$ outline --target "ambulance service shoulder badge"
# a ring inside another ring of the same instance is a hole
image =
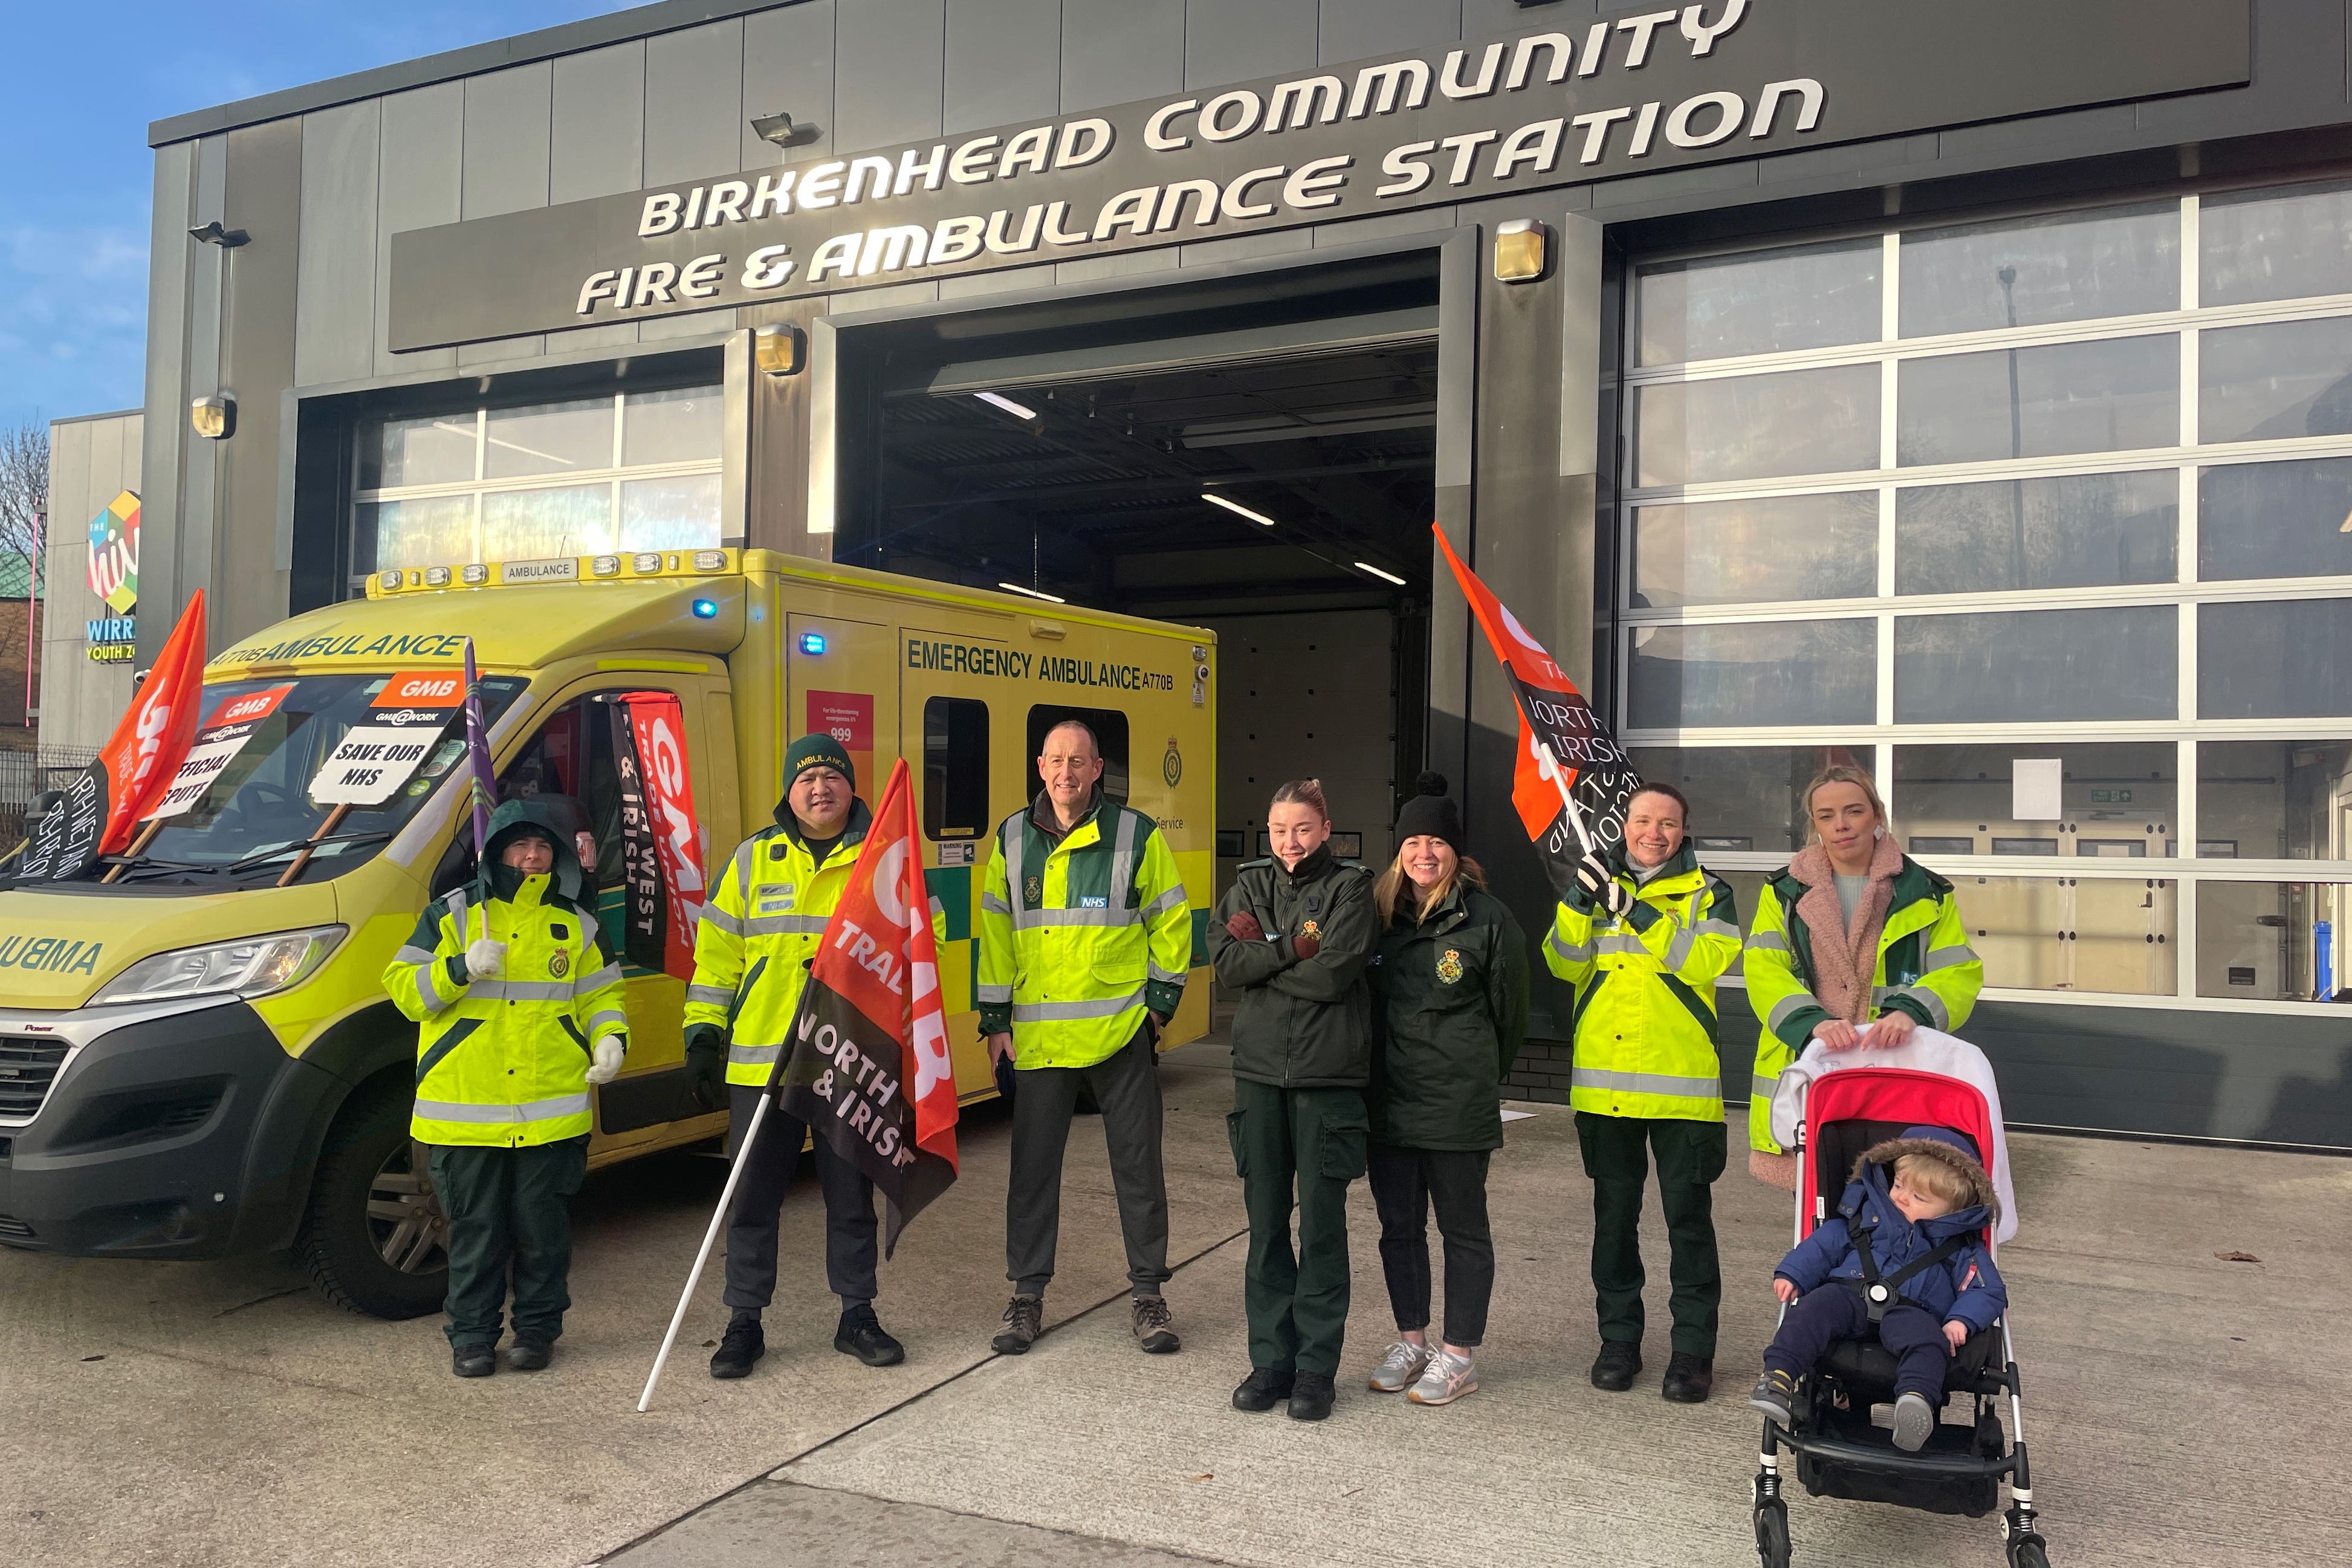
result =
[[[570,958],[567,952],[558,948],[551,956],[549,962],[549,972],[552,977],[560,979],[566,976],[570,968]]]
[[[1463,977],[1464,968],[1458,950],[1447,949],[1443,952],[1437,962],[1436,972],[1441,981],[1448,985],[1456,983]]]

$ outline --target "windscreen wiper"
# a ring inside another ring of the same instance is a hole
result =
[[[298,853],[305,849],[315,851],[331,845],[354,844],[389,838],[394,836],[395,829],[376,829],[294,841],[252,854],[215,868],[224,874],[233,874],[257,867],[271,860]]]

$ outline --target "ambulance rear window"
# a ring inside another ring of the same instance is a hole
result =
[[[950,697],[928,698],[924,710],[924,779],[922,803],[925,834],[933,840],[979,837],[988,832],[992,821],[988,794],[990,754],[989,713],[984,701]]]

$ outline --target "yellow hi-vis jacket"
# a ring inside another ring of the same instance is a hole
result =
[[[526,1148],[584,1135],[592,1129],[591,1098],[585,1076],[597,1041],[627,1036],[621,967],[605,954],[594,921],[541,875],[526,878],[495,865],[490,875],[429,905],[409,942],[395,955],[383,976],[386,992],[402,1013],[420,1025],[412,1138],[426,1144]],[[503,973],[499,978],[467,980],[464,956],[467,943],[486,937],[507,944]]]
[[[1894,1008],[1923,1025],[1949,1033],[1965,1024],[1983,983],[1983,963],[1968,942],[1951,883],[1906,857],[1893,882],[1889,909],[1877,946],[1867,1022]],[[1762,1024],[1754,1067],[1750,1108],[1750,1146],[1769,1152],[1782,1152],[1770,1136],[1770,1100],[1779,1075],[1804,1047],[1816,1026],[1832,1017],[1814,994],[1815,978],[1810,926],[1795,910],[1809,887],[1786,869],[1766,881],[1744,950],[1743,966],[1750,1005]]]
[[[1741,952],[1734,894],[1730,886],[1701,868],[1688,843],[1645,883],[1638,883],[1617,851],[1610,856],[1617,881],[1634,894],[1631,910],[1620,921],[1583,900],[1560,903],[1545,944],[1546,963],[1552,973],[1576,988],[1570,1104],[1576,1110],[1633,1119],[1722,1121],[1723,1113],[1715,987]]]
[[[782,804],[777,809],[778,823],[742,842],[703,907],[695,945],[695,965],[681,1021],[686,1030],[708,1024],[729,1036],[728,1083],[761,1088],[785,1048],[812,961],[859,857],[873,819],[866,802],[854,800],[842,837],[819,868]]]
[[[1109,1058],[1141,1029],[1147,1009],[1166,1018],[1175,1011],[1192,962],[1192,910],[1172,854],[1150,816],[1103,799],[1066,835],[1040,825],[1057,821],[1043,792],[1030,806],[1007,817],[997,832],[981,900],[978,986],[982,1032],[1013,1034],[1016,1068],[1087,1067]]]

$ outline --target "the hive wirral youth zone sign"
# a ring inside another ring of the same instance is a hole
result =
[[[1498,197],[1664,170],[2081,107],[2245,84],[2250,79],[2250,0],[1710,0],[1591,20],[1562,17],[1501,38],[1307,70],[1034,122],[396,234],[391,237],[389,342],[403,351],[914,281]]]

